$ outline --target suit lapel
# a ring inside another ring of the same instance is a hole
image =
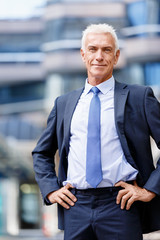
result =
[[[129,90],[127,88],[126,90],[126,85],[121,83],[115,82],[115,90],[114,99],[115,115],[115,122],[118,133],[120,131],[121,134],[124,134],[124,116],[125,106]]]
[[[71,121],[73,114],[79,99],[82,93],[84,88],[81,89],[76,91],[75,91],[70,95],[67,101],[65,110],[64,119],[64,132],[65,142],[66,152],[68,155],[69,145],[70,131]]]
[[[122,148],[124,153],[127,160],[134,168],[138,169],[136,164],[131,155],[128,145],[124,130],[124,122],[125,108],[128,95],[129,91],[126,87],[128,86],[125,84],[120,83],[116,82],[115,87],[114,106],[115,104],[115,123],[117,131]]]

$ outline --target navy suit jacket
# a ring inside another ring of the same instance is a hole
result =
[[[151,202],[147,203],[139,202],[138,205],[141,216],[143,233],[154,231],[160,229],[160,158],[155,168],[153,161],[150,143],[150,135],[154,139],[159,149],[160,147],[160,104],[154,96],[153,91],[149,87],[134,85],[128,85],[116,82],[115,87],[114,103],[115,105],[115,120],[117,132],[127,161],[135,168],[138,169],[139,173],[137,179],[138,185],[156,193],[158,195]],[[62,182],[66,180],[67,174],[68,158],[70,134],[70,127],[72,116],[78,101],[84,89],[79,89],[57,98],[54,107],[51,112],[48,119],[47,126],[33,152],[34,166],[36,180],[38,183],[44,200],[47,205],[46,197],[49,193],[58,189],[62,186]],[[56,176],[54,160],[54,155],[58,148],[60,159],[58,177]],[[63,230],[63,208],[58,205],[59,224],[59,228]]]

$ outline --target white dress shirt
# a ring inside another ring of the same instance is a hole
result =
[[[119,138],[117,132],[115,124],[114,109],[114,91],[115,81],[113,77],[108,80],[96,86],[99,88],[100,92],[98,95],[100,99],[101,105],[101,159],[102,165],[103,179],[97,187],[107,187],[114,186],[115,183],[121,180],[128,181],[135,180],[138,172],[127,161],[124,155]],[[90,102],[93,96],[93,92],[90,91],[93,86],[89,84],[87,80],[86,81],[85,88],[79,100],[73,115],[71,123],[71,132],[69,147],[68,161],[67,180],[63,184],[71,183],[75,187],[79,189],[93,188],[86,182],[86,157],[87,135],[88,116],[89,112]]]

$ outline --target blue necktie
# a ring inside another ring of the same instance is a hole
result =
[[[102,180],[102,176],[101,157],[101,145],[100,126],[100,117],[101,111],[100,100],[97,94],[101,91],[96,87],[94,87],[90,90],[94,93],[94,95],[91,101],[90,106],[89,112],[88,125],[87,145],[87,149],[86,166],[86,181],[95,189]]]

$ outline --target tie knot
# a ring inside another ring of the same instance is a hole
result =
[[[101,91],[96,87],[92,87],[91,91],[95,94],[97,94]]]

